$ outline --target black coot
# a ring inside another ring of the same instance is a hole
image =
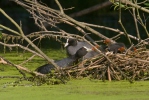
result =
[[[91,51],[93,50],[88,48],[84,46],[78,50],[77,51],[74,55],[67,58],[63,58],[65,59],[55,61],[56,64],[60,67],[67,67],[74,63],[74,62],[85,55],[90,51]],[[52,70],[50,69],[54,69],[54,66],[51,64],[45,64],[45,65],[38,67],[35,71],[39,72],[43,74],[47,74]]]
[[[91,49],[93,48],[91,45],[84,41],[77,41],[77,40],[73,38],[69,38],[68,40],[67,38],[67,41],[65,45],[67,54],[69,55],[67,56],[71,56],[75,54],[77,50],[84,46]],[[92,52],[88,52],[84,57],[84,59],[90,58],[95,56],[99,54],[97,51],[90,51]],[[99,47],[99,49],[100,49],[100,48]]]

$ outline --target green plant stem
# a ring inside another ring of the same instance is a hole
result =
[[[130,39],[126,30],[121,21],[121,0],[119,0],[119,21],[118,21],[122,28],[130,44],[132,44],[131,40]]]
[[[138,27],[138,25],[135,12],[135,8],[132,8],[134,21],[136,29],[137,36],[140,40],[141,39]]]

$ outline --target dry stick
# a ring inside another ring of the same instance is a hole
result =
[[[110,70],[109,65],[107,69],[108,76],[108,80],[111,81],[111,76],[110,73],[111,75]]]
[[[30,7],[23,4],[22,3],[20,4],[20,1],[19,3],[15,1],[15,2],[26,7],[30,9],[32,9]],[[134,39],[139,40],[137,38],[133,36],[128,34],[129,37]],[[47,10],[49,10],[49,8],[45,8],[43,5],[42,9],[43,8]],[[56,10],[50,9],[50,11],[54,11]],[[118,29],[115,31],[120,32]],[[39,4],[39,6],[40,6],[40,5]]]
[[[11,29],[5,26],[0,24],[0,28],[2,28],[11,32],[20,36],[20,34],[18,32]]]
[[[84,28],[87,28],[83,26],[81,26]],[[42,8],[44,8],[43,6]],[[64,17],[65,17],[65,16],[64,15]],[[72,20],[71,19],[71,21],[72,21]],[[91,31],[92,31],[92,30],[91,29]],[[94,32],[94,31],[93,30],[93,32]]]
[[[136,16],[135,12],[135,8],[132,8],[133,14],[133,16],[135,24],[137,35],[138,38],[141,39],[138,27]]]
[[[115,66],[118,71],[127,79],[128,79],[131,84],[132,82],[133,81],[129,79],[131,78],[129,78],[117,67],[118,66],[114,64],[116,63],[114,63],[104,54],[98,49],[95,47],[95,50],[99,52],[102,56],[104,56],[111,65]],[[86,41],[87,42],[91,45],[93,46],[90,42]],[[108,67],[107,65],[106,68]]]
[[[119,67],[114,63],[112,63],[113,67],[114,65],[115,67],[121,74],[122,75],[127,79],[128,79],[131,84],[132,82],[133,81],[124,74],[126,73],[123,73]]]
[[[70,17],[65,14],[62,14],[62,13],[58,11],[44,6],[33,2],[31,1],[26,0],[24,1],[28,2],[29,5],[29,3],[40,7],[43,9],[49,10],[57,13],[64,18],[68,19],[69,21],[89,31],[90,31],[90,32],[95,34],[100,37],[104,39],[107,39],[107,37],[103,35],[95,30],[85,25],[84,25]],[[111,41],[113,41],[112,39]],[[17,3],[17,2],[16,1],[16,3]],[[108,39],[109,39],[110,38],[108,38]]]
[[[132,43],[129,37],[128,38],[128,34],[126,30],[121,21],[121,0],[119,0],[119,21],[118,21],[124,31],[127,38],[130,44],[132,44]]]
[[[30,58],[23,62],[18,65],[22,65],[26,63],[35,57],[36,55],[35,54],[30,57]]]
[[[118,0],[114,0],[114,2],[119,2],[120,1],[121,3],[129,5],[143,11],[147,13],[149,13],[149,10],[143,7],[136,4],[135,4],[129,0]]]
[[[145,0],[136,4],[143,4],[149,1],[147,0]]]
[[[55,64],[53,60],[52,60],[39,49],[36,45],[31,42],[32,41],[28,39],[24,34],[22,30],[16,22],[11,18],[1,9],[0,8],[0,12],[14,24],[18,29],[20,33],[21,34],[16,34],[19,35],[24,39],[30,44],[31,44],[32,47],[36,50],[46,59],[53,65],[54,65],[54,66],[58,71],[59,73],[59,68],[57,64]]]
[[[56,31],[40,31],[40,32],[34,32],[28,35],[27,35],[28,38],[37,37],[36,39],[34,39],[32,42],[35,40],[40,38],[40,36],[42,36],[44,38],[44,37],[49,36],[49,37],[55,37],[56,38],[56,37],[60,37],[60,38],[67,38],[70,37],[70,36],[64,36],[62,35],[63,32],[56,32]],[[21,36],[14,36],[14,35],[9,35],[5,33],[2,33],[2,39],[6,39],[9,38],[10,39],[11,38],[21,39]],[[16,47],[21,45],[20,44],[16,44]],[[24,48],[27,48],[27,47],[20,47],[24,49]],[[59,35],[55,35],[56,33],[58,33]],[[71,36],[73,36],[73,34],[70,34]],[[48,34],[48,33],[51,33],[51,34]],[[12,45],[15,45],[15,44],[12,44]],[[39,56],[43,58],[42,56]],[[52,34],[53,32],[54,34]],[[3,43],[1,42],[1,43]],[[42,34],[42,35],[41,35]],[[4,43],[5,44],[5,43]],[[3,45],[3,44],[2,44]],[[5,46],[5,45],[4,46]],[[30,52],[30,51],[29,51]]]
[[[80,29],[79,26],[78,28]],[[83,30],[83,32],[84,32],[84,31]],[[43,35],[42,34],[42,36],[43,36]],[[82,37],[81,36],[81,38],[82,38]],[[85,40],[85,39],[84,38],[84,40]],[[87,41],[87,40],[86,39],[86,41]]]
[[[88,35],[85,36],[94,44],[96,44],[92,42],[93,40]],[[66,22],[66,19],[65,22]],[[63,21],[63,20],[62,20]],[[84,34],[84,33],[83,33]],[[97,45],[97,44],[96,45]]]
[[[6,44],[2,42],[0,42],[0,44],[1,44],[8,47],[19,47],[32,53],[42,58],[43,58],[43,56],[36,52],[30,49],[19,44]]]
[[[102,58],[94,62],[83,69],[82,69],[78,75],[78,76],[82,74],[82,72],[86,70],[90,67],[96,64],[97,63],[99,63],[103,61],[104,60],[106,59],[103,57]],[[90,59],[86,60],[89,61],[87,60],[92,60]],[[83,60],[83,62],[84,62],[84,61]],[[85,61],[85,62],[86,62],[86,61]]]
[[[35,45],[26,37],[21,29],[18,25],[19,24],[15,23],[15,21],[8,16],[1,8],[0,10],[10,21],[11,19],[11,23],[12,22],[17,26],[15,27],[19,28],[20,34],[19,34],[22,38],[23,36],[23,40],[24,39],[29,43],[30,43],[32,47],[36,49],[42,56],[54,65],[54,67],[59,71],[57,72],[61,72],[59,70],[59,67],[55,64],[53,60],[49,59],[40,49],[35,46],[37,45]],[[21,67],[21,69],[22,69],[22,68]]]
[[[26,68],[19,65],[17,65],[5,59],[4,57],[0,56],[1,60],[3,60],[4,64],[7,64],[13,66],[18,70],[19,70],[19,73],[21,70],[21,73],[24,77],[25,75],[22,71],[24,71],[32,75],[40,76],[45,77],[47,77],[45,75],[37,72],[33,72]]]
[[[136,46],[140,45],[142,43],[148,44],[148,42],[144,42],[149,40],[149,39],[148,37],[147,39],[140,41]]]
[[[107,59],[110,64],[116,67],[116,68],[121,74],[122,75],[127,79],[128,79],[130,83],[132,83],[132,79],[131,81],[130,78],[127,77],[120,69],[121,68],[117,68],[119,67],[114,63],[104,54],[98,49],[95,47],[96,52],[97,51],[103,56]],[[93,44],[88,43],[91,45]],[[106,68],[108,67],[107,65]]]
[[[139,24],[143,27],[148,37],[149,37],[149,33],[147,29],[145,24],[143,22],[140,16],[139,10],[137,8],[137,16]]]
[[[36,15],[34,15],[35,14],[29,11],[29,10],[26,11],[30,12],[34,17],[33,17],[35,19],[35,23],[38,27],[44,27],[43,25],[41,26],[38,23],[35,17],[37,17],[38,19],[43,20],[43,22],[47,22],[46,20],[44,20],[45,18],[41,18]],[[50,24],[52,27],[56,28],[58,30],[63,33],[62,35],[68,35],[68,34],[66,34],[67,33],[56,26],[50,23],[47,23]],[[29,8],[29,9],[33,9],[33,8],[30,8],[30,7],[25,5],[25,7]],[[46,28],[43,29],[46,30]],[[35,9],[34,9],[35,10]]]
[[[114,67],[110,67],[113,72],[116,76],[117,78],[115,79],[120,80],[119,76],[118,76],[113,68]]]
[[[66,21],[66,23],[67,23],[72,26],[73,26],[85,36],[89,41],[95,45],[99,45],[86,33],[85,32],[83,29],[78,26],[77,26],[74,24],[70,22]]]
[[[63,8],[62,7],[58,0],[55,0],[55,1],[60,9],[61,13],[64,14]]]
[[[95,25],[82,22],[84,24],[88,26],[100,28],[108,30],[119,33],[118,35],[113,38],[116,38],[120,36],[120,35],[124,35],[126,34],[118,29],[116,29],[104,26]],[[141,40],[136,37],[129,34],[128,33],[128,37],[138,41]]]
[[[121,34],[120,33],[116,35],[110,38],[113,40],[117,40],[119,38],[121,38],[119,37],[123,34]]]
[[[125,53],[125,55],[131,50],[134,45],[133,43],[127,50]]]
[[[85,37],[91,41],[94,45],[98,45],[99,44],[95,43],[93,39],[83,31],[84,30],[70,22],[66,21],[65,22],[73,26],[80,31],[81,31],[82,34],[86,36]],[[61,21],[63,21],[62,19]],[[62,14],[63,14],[63,13],[62,12]]]
[[[91,7],[80,11],[69,15],[71,17],[76,17],[84,15],[89,13],[103,8],[111,5],[112,3],[109,1],[105,1],[107,2],[100,3]]]
[[[47,22],[48,21],[44,20],[46,18],[40,18],[42,16],[43,17],[39,12],[40,16],[40,17],[39,17],[29,10],[28,9],[40,11],[42,10],[38,8],[38,10],[32,7],[30,7],[18,1],[15,3],[17,3],[23,6],[29,8],[26,10],[32,14],[34,19],[35,19],[35,24],[40,27],[44,27],[42,23],[42,25],[42,26],[38,24],[37,19],[43,20],[43,22]],[[65,32],[56,26],[50,23],[47,24],[49,24],[53,27],[62,32],[63,32],[63,35],[69,35],[64,33],[67,33]],[[44,13],[46,12],[44,11],[41,12],[46,16],[46,14],[49,15],[48,13]],[[39,22],[43,23],[41,21]],[[43,29],[46,30],[46,28]],[[56,16],[51,16],[54,17]],[[35,7],[36,7],[36,6],[35,5]],[[59,16],[59,15],[58,14],[58,16]],[[36,17],[38,18],[35,18]],[[59,19],[59,18],[58,17],[58,19]]]
[[[83,69],[77,69],[79,68],[72,70],[74,69],[70,69],[70,70],[67,68],[63,68],[63,70],[68,70],[69,73],[78,72],[76,71],[81,71]],[[95,65],[97,66],[92,66],[88,68],[89,69],[87,70],[92,69],[100,67],[103,67],[100,65]]]
[[[121,2],[121,3],[129,5],[136,8],[137,9],[137,13],[139,13],[138,9],[139,10],[141,10],[147,13],[149,13],[149,10],[143,7],[133,3],[133,2],[126,0],[116,0],[113,2]],[[144,25],[142,20],[139,14],[137,16],[143,25],[142,25],[145,30],[148,37],[149,37],[149,32],[147,30],[145,25]]]

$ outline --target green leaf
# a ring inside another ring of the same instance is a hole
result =
[[[145,6],[149,6],[149,3],[144,3]]]

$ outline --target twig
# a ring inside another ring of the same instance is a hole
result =
[[[132,43],[129,37],[128,38],[128,34],[125,28],[122,23],[121,18],[121,0],[119,0],[119,21],[118,21],[124,31],[127,38],[130,44],[132,44]]]
[[[63,8],[62,7],[58,0],[55,0],[55,1],[60,9],[61,13],[64,14]]]
[[[28,39],[24,34],[22,30],[16,22],[11,18],[0,8],[0,12],[14,24],[18,29],[22,38],[24,39],[36,50],[46,59],[53,65],[54,65],[54,66],[58,71],[59,69],[59,68],[57,64],[55,64],[53,60],[52,60],[39,49],[36,45],[31,42],[32,41]],[[17,35],[18,35],[18,34],[17,33]]]
[[[135,23],[136,30],[137,36],[140,40],[141,39],[138,27],[136,16],[135,12],[135,8],[132,8],[134,21]]]
[[[19,44],[8,44],[1,42],[0,43],[1,44],[8,47],[19,47],[32,53],[42,58],[43,58],[43,56],[36,52],[30,49]]]
[[[129,5],[143,11],[147,13],[149,13],[149,10],[144,8],[145,7],[138,6],[140,5],[135,4],[129,0],[115,0],[113,1],[118,2],[120,1],[121,3]]]
[[[78,17],[92,12],[103,8],[111,5],[112,3],[109,1],[105,1],[107,2],[100,3],[96,5],[86,9],[80,11],[69,15],[71,17]]]

